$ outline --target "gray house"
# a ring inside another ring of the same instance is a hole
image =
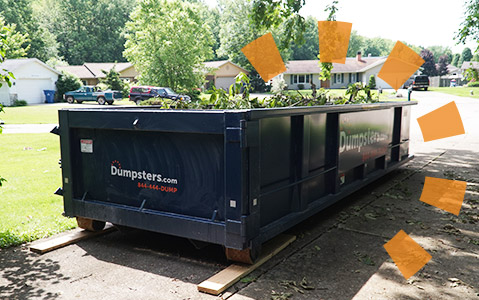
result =
[[[333,63],[331,81],[320,82],[319,77],[320,71],[319,60],[305,60],[289,61],[286,65],[287,70],[282,74],[277,76],[284,79],[289,89],[311,89],[311,81],[315,84],[317,88],[321,87],[326,88],[346,88],[350,83],[361,82],[368,84],[370,76],[374,74],[376,81],[376,87],[386,89],[392,88],[391,86],[376,76],[388,57],[362,57],[360,52],[356,57],[346,58],[345,64]]]

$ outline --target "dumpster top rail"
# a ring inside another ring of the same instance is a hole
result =
[[[133,106],[100,108],[65,108],[61,110],[76,111],[90,111],[113,112],[117,111],[128,112],[132,111],[137,112],[143,111],[146,112],[163,113],[174,111],[180,114],[186,113],[189,114],[201,114],[207,112],[210,114],[239,113],[246,113],[249,120],[252,120],[271,117],[279,117],[285,115],[291,116],[298,115],[304,115],[318,113],[353,112],[365,110],[373,110],[413,105],[417,105],[418,101],[396,101],[392,102],[381,102],[366,104],[325,105],[319,106],[284,107],[274,108],[233,109],[190,109],[186,110],[182,109],[163,109],[153,106],[131,107]]]

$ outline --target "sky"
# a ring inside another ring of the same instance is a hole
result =
[[[384,0],[339,0],[339,9],[337,13],[337,21],[352,22],[352,30],[356,30],[360,35],[368,37],[380,37],[395,40],[400,40],[414,45],[426,47],[438,45],[450,47],[454,53],[461,53],[465,47],[469,47],[474,52],[478,42],[470,42],[465,45],[456,45],[456,41],[453,39],[464,18],[464,0],[402,0],[398,1]],[[324,9],[332,0],[306,0],[306,4],[300,12],[304,16],[312,15],[319,20],[325,20],[327,16]],[[211,6],[216,5],[216,0],[204,0]]]
[[[352,30],[356,30],[358,34],[369,37],[380,37],[395,40],[400,40],[414,45],[426,47],[437,45],[448,46],[452,49],[454,53],[459,53],[467,46],[474,50],[478,43],[471,42],[466,45],[456,45],[454,37],[464,19],[464,1],[460,0],[402,0],[398,1],[384,0],[339,0],[339,9],[337,13],[337,21],[352,22]],[[325,6],[331,1],[319,0],[306,0],[306,4],[300,12],[303,16],[311,15],[320,20],[325,20],[327,15],[324,11]]]

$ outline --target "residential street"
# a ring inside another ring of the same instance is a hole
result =
[[[416,157],[405,166],[348,197],[338,204],[296,226],[286,233],[298,236],[295,242],[227,291],[222,297],[234,300],[257,299],[326,299],[330,300],[403,299],[479,299],[479,100],[427,91],[414,91],[412,97],[420,102],[412,108],[410,152]],[[228,265],[220,246],[210,245],[198,251],[187,240],[164,235],[138,231],[128,234],[116,232],[84,241],[41,255],[29,252],[28,245],[0,250],[0,299],[217,299],[217,297],[198,292],[195,286]],[[428,264],[409,280],[405,280],[382,246],[402,229],[433,256]],[[459,216],[448,213],[419,201],[426,176],[467,181],[468,185],[464,203]],[[416,119],[421,116],[455,100],[467,134],[425,143]],[[48,130],[55,125],[45,124],[28,130]],[[21,126],[5,125],[3,131],[21,130]]]

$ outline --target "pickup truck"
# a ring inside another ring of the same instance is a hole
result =
[[[425,75],[413,75],[406,81],[403,87],[403,88],[407,88],[411,86],[413,90],[419,89],[421,88],[427,91],[429,86],[429,77]]]
[[[109,90],[103,91],[93,86],[84,86],[79,89],[72,91],[66,92],[63,97],[69,104],[73,104],[74,102],[81,103],[84,101],[97,101],[101,105],[109,104],[113,104],[114,100],[122,100],[122,95],[120,91],[115,91]]]

